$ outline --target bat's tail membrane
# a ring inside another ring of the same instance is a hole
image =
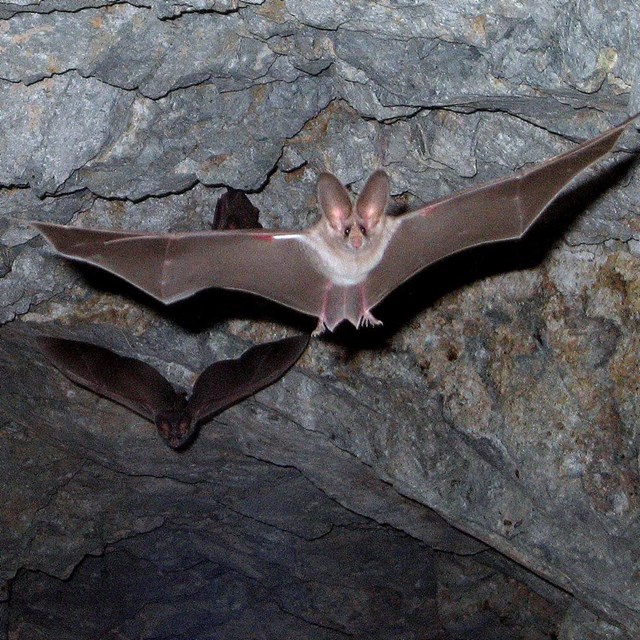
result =
[[[342,285],[332,285],[327,288],[324,295],[322,314],[320,319],[329,331],[333,331],[343,320],[349,321],[354,327],[358,327],[361,319],[368,309],[363,308],[362,285],[340,286]]]

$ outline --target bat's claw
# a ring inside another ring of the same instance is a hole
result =
[[[368,327],[381,326],[383,323],[372,315],[370,311],[366,311],[360,318],[358,322],[358,328],[364,327]]]

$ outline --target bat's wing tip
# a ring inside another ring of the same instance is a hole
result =
[[[612,148],[621,137],[631,128],[635,129],[636,131],[640,131],[640,112],[639,112],[629,117],[626,121],[625,121],[619,125],[614,130],[617,134],[613,143]],[[627,149],[628,152],[631,149]]]
[[[640,123],[638,121],[640,117],[640,111],[628,118],[622,123],[603,133],[597,138],[594,141],[606,139],[610,141],[609,149],[613,150],[616,144],[623,136],[632,125],[637,129]]]
[[[60,238],[60,234],[64,232],[67,227],[58,224],[35,221],[31,221],[29,225],[36,230],[39,234],[43,236],[47,242],[53,246],[57,251],[58,249],[57,243]]]
[[[46,235],[47,223],[43,223],[38,221],[29,221],[28,225],[42,235],[46,237]]]
[[[49,356],[54,350],[58,340],[56,337],[47,335],[39,335],[35,337],[35,342],[40,351],[46,356]]]
[[[310,339],[310,336],[306,334],[299,334],[301,335],[292,336],[284,339],[294,345],[301,347],[307,345]]]

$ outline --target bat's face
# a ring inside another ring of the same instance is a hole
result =
[[[377,171],[369,178],[354,206],[346,189],[332,174],[324,173],[320,175],[317,189],[318,200],[326,225],[326,239],[334,247],[341,247],[354,254],[366,252],[379,243],[383,234],[385,210],[389,192],[388,178],[383,171]]]
[[[156,426],[160,435],[167,445],[173,449],[178,449],[185,445],[190,439],[194,432],[193,418],[186,410],[170,410],[157,415],[155,422]]]
[[[329,224],[329,232],[333,240],[333,244],[354,253],[366,251],[371,244],[376,242],[376,240],[380,235],[381,224],[374,225],[358,216],[354,211],[345,219],[341,219],[338,224]]]

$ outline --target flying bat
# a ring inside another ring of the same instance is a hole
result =
[[[154,368],[142,361],[120,355],[106,348],[85,342],[40,335],[37,340],[41,350],[54,365],[73,382],[122,405],[154,423],[160,435],[167,445],[173,449],[180,449],[190,440],[201,423],[278,380],[300,358],[308,343],[308,336],[298,336],[253,346],[236,359],[223,360],[213,363],[199,375],[188,398],[186,392],[177,390]]]
[[[397,217],[384,214],[389,197],[389,179],[382,169],[372,174],[353,205],[346,189],[332,174],[322,173],[318,178],[317,195],[321,216],[317,223],[301,231],[265,230],[230,230],[163,234],[86,229],[34,222],[35,226],[61,255],[97,266],[119,276],[165,304],[176,302],[212,286],[254,293],[318,318],[316,334],[347,320],[357,327],[380,324],[370,311],[393,290],[420,270],[447,256],[478,245],[521,238],[570,181],[609,152],[632,119],[571,150],[514,175],[459,192]]]

